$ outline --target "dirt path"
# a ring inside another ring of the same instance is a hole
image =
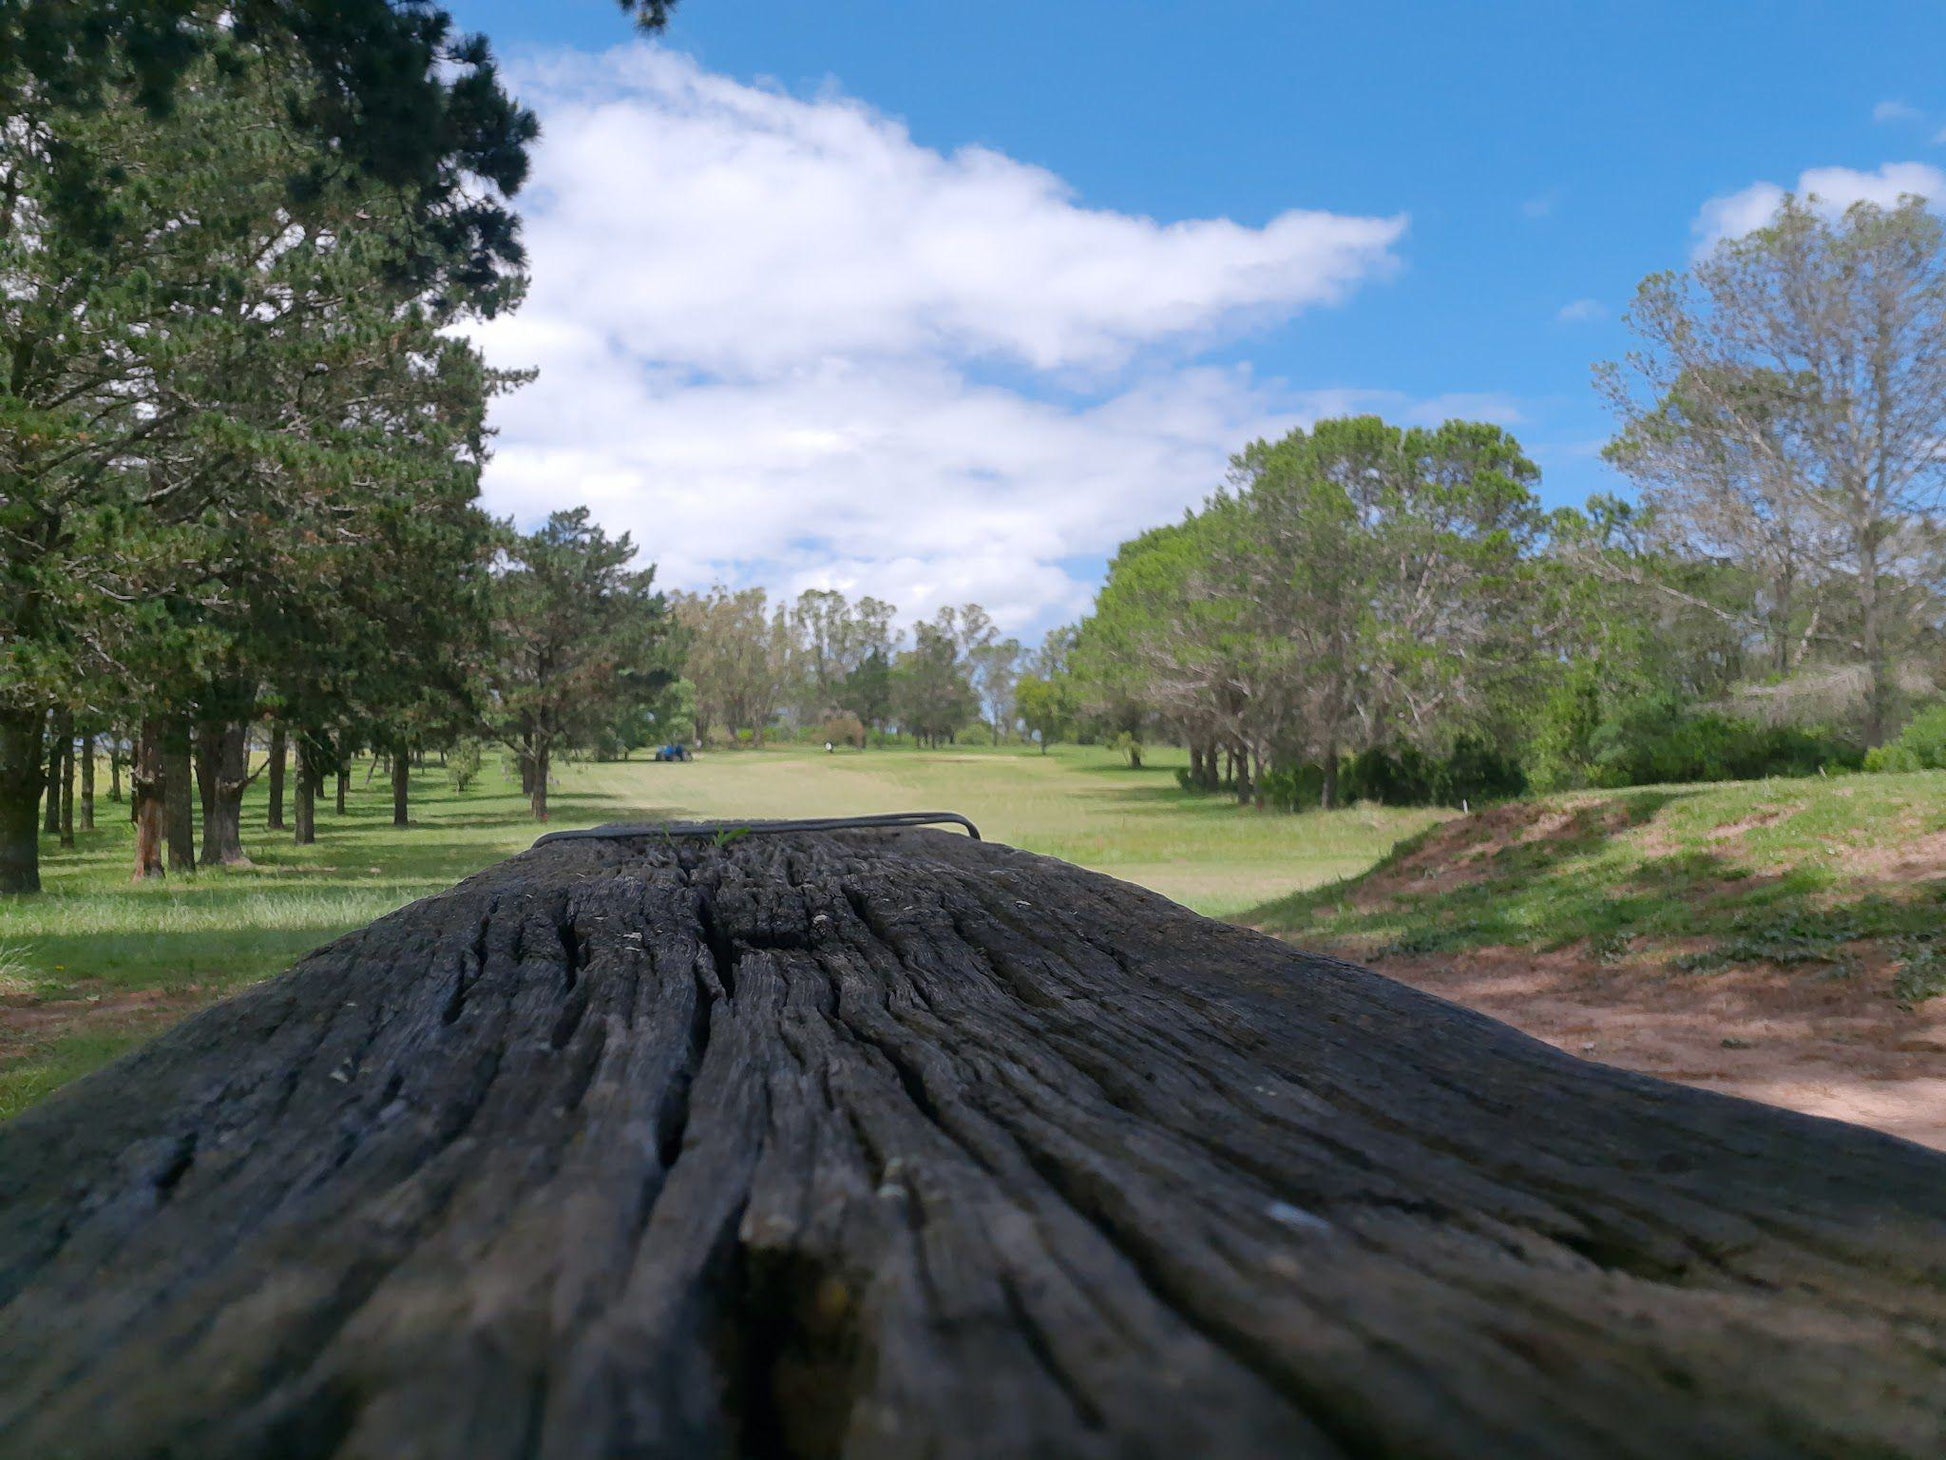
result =
[[[1375,957],[1352,950],[1336,950],[1404,983],[1487,1014],[1579,1057],[1711,1090],[1875,1128],[1946,1151],[1946,997],[1904,1010],[1890,995],[1888,970],[1867,968],[1844,980],[1795,971],[1728,970],[1703,975],[1636,960],[1608,965],[1575,950],[1538,954],[1518,949],[1493,948],[1448,955]]]

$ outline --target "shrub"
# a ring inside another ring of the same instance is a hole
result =
[[[1462,735],[1444,755],[1430,755],[1414,747],[1372,748],[1341,762],[1337,790],[1340,805],[1366,801],[1392,806],[1454,806],[1513,797],[1524,793],[1528,783],[1519,762],[1482,739]],[[1324,779],[1322,766],[1312,763],[1276,766],[1264,778],[1265,803],[1281,810],[1308,810],[1320,805]]]
[[[464,794],[479,774],[482,766],[482,754],[480,742],[470,739],[462,739],[447,754],[447,771],[450,782],[456,793]]]
[[[844,712],[827,717],[819,727],[815,738],[820,743],[857,747],[862,749],[865,744],[865,727],[855,714]]]
[[[1699,709],[1672,694],[1638,696],[1615,705],[1590,725],[1587,696],[1563,694],[1550,703],[1535,741],[1534,782],[1545,789],[1585,786],[1605,787],[1807,776],[1826,770],[1857,769],[1863,760],[1857,748],[1831,731],[1791,726],[1772,726]]]
[[[1940,702],[1923,711],[1908,724],[1898,739],[1867,754],[1863,769],[1874,772],[1899,772],[1946,768],[1946,702]]]

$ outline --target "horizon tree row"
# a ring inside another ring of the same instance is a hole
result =
[[[1015,689],[1024,655],[1018,640],[1004,637],[979,603],[943,607],[907,632],[896,624],[897,606],[867,594],[853,601],[837,590],[810,589],[790,601],[774,601],[762,587],[734,590],[718,585],[703,593],[672,593],[671,610],[679,627],[684,679],[694,689],[690,723],[699,742],[761,745],[778,727],[821,729],[829,740],[866,744],[868,733],[882,737],[894,726],[924,745],[947,744],[977,722],[996,742],[1005,740],[1016,724]]]

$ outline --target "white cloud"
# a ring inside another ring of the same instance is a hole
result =
[[[1793,191],[1799,198],[1815,198],[1824,214],[1835,217],[1856,202],[1867,201],[1882,207],[1894,207],[1903,196],[1911,195],[1946,203],[1946,174],[1926,163],[1886,163],[1873,172],[1840,167],[1812,168],[1802,173]],[[1775,183],[1759,182],[1734,193],[1707,201],[1693,225],[1699,255],[1725,239],[1740,237],[1771,222],[1787,191]]]
[[[1521,203],[1522,215],[1531,220],[1539,220],[1551,216],[1557,205],[1556,193],[1551,192],[1526,199]]]
[[[1581,298],[1570,302],[1559,309],[1556,315],[1557,321],[1565,323],[1584,323],[1596,321],[1606,317],[1607,310],[1601,302],[1592,298]]]
[[[1923,121],[1923,113],[1918,109],[1900,100],[1885,100],[1876,104],[1872,113],[1873,121],[1878,124],[1907,123]]]
[[[945,154],[916,145],[901,125],[839,94],[803,99],[710,74],[679,54],[639,45],[600,56],[556,55],[517,79],[546,127],[523,204],[534,285],[521,312],[477,332],[494,364],[540,367],[538,382],[496,406],[497,454],[487,476],[488,506],[526,520],[585,499],[607,526],[630,530],[672,587],[755,581],[789,591],[822,582],[892,597],[908,614],[975,597],[1013,628],[1079,609],[1089,588],[1062,569],[1172,515],[1219,483],[1227,455],[1244,441],[1335,406],[1194,362],[1197,348],[1236,331],[1344,300],[1358,285],[1392,273],[1405,220],[1289,211],[1254,229],[1222,219],[1166,222],[1083,207],[1056,176],[978,147]]]

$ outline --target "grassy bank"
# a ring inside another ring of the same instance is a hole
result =
[[[96,1066],[216,997],[280,970],[310,949],[528,846],[540,831],[502,768],[491,763],[468,794],[456,794],[435,765],[413,777],[413,826],[394,829],[386,778],[356,771],[344,817],[321,807],[317,845],[294,848],[287,833],[266,833],[261,782],[245,805],[245,843],[254,866],[135,886],[128,881],[132,850],[125,806],[100,801],[97,829],[68,852],[46,841],[43,896],[0,903],[0,1118]],[[568,767],[551,799],[554,829],[620,820],[834,815],[879,810],[951,809],[972,817],[987,836],[1139,882],[1219,917],[1363,870],[1398,840],[1432,824],[1440,813],[1357,809],[1324,816],[1264,816],[1179,791],[1173,774],[1182,757],[1165,753],[1139,772],[1100,749],[1062,748],[1047,756],[1010,750],[882,751],[833,755],[793,748],[705,757],[690,765],[618,764]]]
[[[1881,973],[1892,998],[1912,1004],[1946,992],[1946,772],[1755,782],[1580,794],[1511,804],[1443,825],[1402,843],[1370,871],[1341,883],[1301,891],[1253,910],[1244,920],[1299,939],[1369,956],[1453,953],[1492,947],[1549,952],[1573,947],[1604,964],[1632,960],[1695,974],[1759,965],[1837,980]]]

